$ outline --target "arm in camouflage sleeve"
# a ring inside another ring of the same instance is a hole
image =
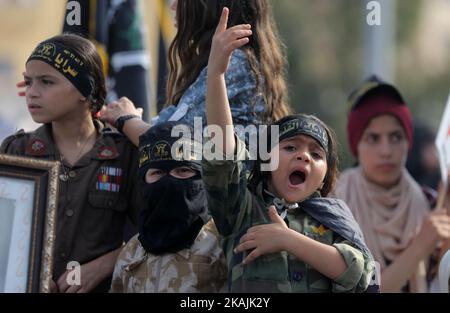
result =
[[[232,52],[249,42],[247,36],[251,35],[250,25],[238,25],[227,29],[229,10],[224,8],[212,42],[211,52],[208,63],[207,78],[206,113],[208,126],[215,126],[222,130],[223,138],[218,137],[220,132],[216,134],[216,148],[228,155],[233,155],[236,148],[236,140],[233,129],[233,122],[227,95],[227,89],[224,75],[228,68]],[[203,168],[203,177],[208,195],[208,204],[219,231],[223,235],[229,234],[240,224],[239,219],[245,214],[240,209],[246,201],[237,201],[250,198],[246,190],[245,171],[243,162],[220,161],[216,160],[208,163],[204,157]],[[237,160],[245,160],[238,155],[246,152],[244,147],[239,147]]]
[[[110,293],[124,293],[124,286],[123,282],[122,273],[123,273],[120,267],[116,264],[115,269],[114,267],[113,277],[112,279]]]
[[[130,251],[129,251],[132,247],[133,242],[124,246],[117,259],[114,268],[112,277],[110,293],[124,293],[128,290],[125,289],[125,276],[124,278],[125,268],[132,261],[130,255]]]
[[[128,243],[123,246],[117,259],[114,268],[112,279],[110,292],[117,293],[144,292],[146,287],[145,279],[152,276],[147,271],[147,258],[141,258],[145,253],[141,245],[137,235],[128,241]],[[135,288],[136,281],[141,283]],[[141,265],[133,267],[133,265],[139,264]]]
[[[332,292],[338,293],[347,292],[363,292],[367,289],[372,278],[375,270],[374,262],[372,258],[353,246],[349,241],[343,239],[342,237],[338,236],[339,238],[333,245],[339,252],[344,259],[347,266],[347,268],[345,272],[333,281],[332,288]]]
[[[208,63],[207,78],[206,108],[207,122],[208,126],[218,126],[222,130],[223,136],[223,140],[218,139],[219,149],[229,155],[235,150],[235,142],[232,128],[233,124],[232,117],[227,94],[227,89],[225,81],[225,76],[233,50],[231,45],[235,39],[229,36],[230,32],[227,31],[228,9],[224,8],[223,12],[212,41],[211,51]]]
[[[245,160],[247,153],[244,143],[236,137],[236,153],[233,160],[208,160],[203,157],[202,164],[203,178],[208,200],[208,206],[218,230],[222,236],[228,236],[241,226],[244,217],[246,213],[243,208],[248,207],[247,204],[251,197],[247,188],[246,170],[245,165],[242,161],[235,160]]]
[[[248,36],[252,35],[251,26],[246,24],[239,25],[229,28],[227,27],[229,12],[228,8],[224,8],[218,25],[212,40],[211,50],[208,62],[207,77],[206,108],[206,113],[208,126],[218,126],[222,130],[223,138],[219,139],[219,149],[227,155],[232,155],[235,149],[233,122],[227,92],[227,88],[225,80],[225,74],[227,71],[233,51],[243,46],[249,42]]]
[[[248,230],[246,234],[240,239],[240,243],[235,252],[241,252],[246,250],[253,249],[243,262],[245,264],[251,262],[262,255],[285,251],[306,263],[330,279],[335,279],[342,275],[348,268],[343,258],[335,247],[320,242],[310,238],[301,233],[289,228],[284,220],[277,212],[273,204],[269,209],[269,215],[272,223],[254,226]]]

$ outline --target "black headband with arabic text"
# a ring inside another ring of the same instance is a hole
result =
[[[91,81],[93,82],[92,76],[89,73],[84,63],[76,52],[59,43],[52,41],[44,41],[36,47],[26,62],[27,63],[32,60],[39,60],[48,64],[57,70],[69,80],[82,95],[86,97],[92,94],[93,88]]]
[[[327,132],[324,127],[314,119],[307,116],[299,116],[282,123],[279,127],[279,142],[285,139],[296,135],[301,134],[307,135],[315,139],[322,147],[328,154],[328,144],[329,140]]]

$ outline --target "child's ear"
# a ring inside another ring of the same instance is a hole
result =
[[[320,186],[319,189],[320,190],[322,190],[324,186],[325,182],[323,181]]]

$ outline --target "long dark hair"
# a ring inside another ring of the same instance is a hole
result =
[[[322,121],[313,115],[299,114],[293,114],[285,117],[273,123],[272,125],[280,125],[292,119],[306,117],[315,121],[324,128],[328,136],[327,170],[322,187],[319,191],[322,197],[326,197],[334,188],[338,174],[338,164],[337,141],[334,131],[330,128]],[[261,172],[261,163],[263,162],[259,157],[255,162],[249,178],[249,186],[251,190],[255,191],[257,186],[262,181],[267,181],[270,177],[271,172]],[[270,127],[266,128],[269,132],[266,138],[270,139]],[[275,145],[269,142],[267,146],[273,148]]]
[[[169,50],[169,66],[170,70],[167,85],[167,104],[174,104],[178,103],[184,92],[196,79],[202,70],[207,64],[211,46],[211,42],[221,15],[223,7],[228,7],[230,11],[228,27],[240,24],[251,24],[253,33],[248,44],[242,48],[248,57],[251,68],[257,79],[258,90],[263,94],[266,101],[266,118],[273,121],[289,114],[289,108],[287,104],[287,89],[285,77],[285,58],[282,50],[283,46],[279,38],[273,19],[270,6],[267,0],[178,0],[176,19],[178,24],[178,30]]]
[[[76,52],[86,66],[91,77],[90,83],[92,87],[93,92],[89,95],[88,100],[90,104],[90,109],[93,115],[99,111],[105,103],[106,93],[106,88],[105,79],[102,62],[94,44],[90,41],[76,34],[66,33],[47,39],[63,45]]]

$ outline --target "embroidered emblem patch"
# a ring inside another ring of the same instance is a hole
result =
[[[168,160],[172,159],[171,156],[171,147],[169,143],[165,141],[160,141],[156,143],[155,144],[150,153],[150,159],[156,161]]]
[[[111,159],[115,158],[118,154],[117,150],[114,147],[102,146],[99,151],[97,155],[99,158],[104,159]]]
[[[98,177],[96,184],[96,190],[115,192],[120,192],[120,187],[122,183],[122,168],[109,167],[103,166],[105,167],[101,167],[99,172]]]
[[[313,226],[314,227],[311,227],[313,233],[316,234],[320,234],[318,235],[322,236],[329,230],[327,229],[321,224],[318,228]]]
[[[26,149],[28,154],[35,155],[40,155],[44,154],[46,150],[46,146],[44,142],[38,139],[36,139],[29,142]]]

